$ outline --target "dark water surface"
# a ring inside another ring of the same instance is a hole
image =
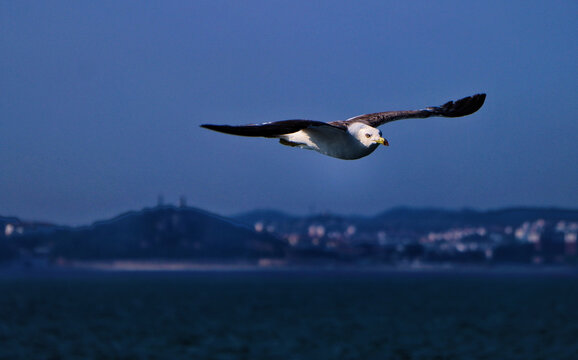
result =
[[[467,274],[323,272],[319,273],[297,272],[230,272],[192,273],[145,273],[97,274],[87,273],[53,276],[0,276],[0,359],[578,359],[578,277],[571,274]]]

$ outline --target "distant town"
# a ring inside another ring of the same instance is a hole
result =
[[[275,211],[261,210],[230,217],[224,217],[191,207],[182,200],[180,206],[162,205],[125,213],[109,220],[97,222],[89,226],[71,227],[23,220],[13,217],[0,217],[0,266],[41,267],[64,267],[79,264],[91,264],[124,263],[134,267],[145,263],[181,264],[231,264],[268,267],[330,265],[341,266],[456,264],[489,265],[495,264],[554,265],[578,265],[578,210],[538,208],[508,208],[489,211],[398,208],[388,210],[375,216],[346,216],[331,214],[297,216]]]
[[[258,212],[239,217],[245,224],[253,224],[255,231],[275,234],[283,239],[292,248],[347,260],[380,263],[418,262],[431,263],[514,263],[537,264],[575,264],[577,259],[578,211],[553,209],[524,208],[479,212],[470,210],[450,211],[435,209],[421,209],[399,208],[387,211],[375,217],[345,217],[327,214],[309,217],[292,217],[274,213]]]

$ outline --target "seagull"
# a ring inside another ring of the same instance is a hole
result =
[[[282,145],[317,151],[322,154],[339,159],[350,160],[362,158],[372,153],[380,145],[389,146],[388,142],[377,127],[387,123],[402,119],[415,118],[442,117],[460,117],[472,114],[481,108],[486,98],[486,94],[480,93],[454,101],[450,101],[440,106],[427,107],[420,110],[390,111],[359,115],[343,121],[323,122],[319,121],[298,119],[237,126],[233,125],[220,125],[204,124],[200,127],[228,134],[253,137],[277,138]]]

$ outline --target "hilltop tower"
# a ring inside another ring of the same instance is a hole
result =
[[[183,195],[181,195],[179,199],[179,207],[181,208],[185,208],[187,206],[186,201],[186,197]]]

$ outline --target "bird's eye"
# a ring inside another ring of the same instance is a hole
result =
[[[366,138],[370,138],[372,136],[368,133],[365,134]]]

